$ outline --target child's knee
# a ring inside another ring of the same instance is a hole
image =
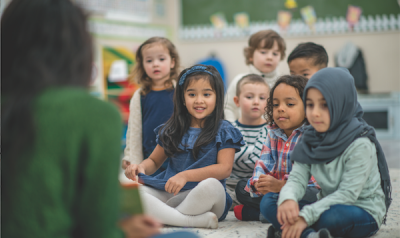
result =
[[[271,212],[269,211],[274,211],[274,214],[272,215],[276,216],[277,202],[279,195],[280,194],[276,193],[271,192],[264,195],[260,203],[260,212],[268,219],[267,217],[269,216]]]
[[[214,178],[208,178],[200,182],[197,186],[203,188],[204,188],[213,192],[214,193],[218,191],[223,191],[225,194],[225,190],[223,186],[220,181]]]

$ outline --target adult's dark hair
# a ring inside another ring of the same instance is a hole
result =
[[[316,66],[320,66],[321,68],[326,67],[327,67],[328,63],[328,55],[324,47],[321,45],[316,44],[312,42],[307,42],[305,43],[301,43],[298,45],[296,47],[289,55],[287,60],[288,64],[293,60],[298,58],[313,59],[314,61],[314,65]]]
[[[190,126],[192,117],[189,113],[185,105],[184,95],[185,91],[192,82],[202,79],[209,82],[216,95],[216,103],[214,111],[209,115],[203,119],[204,121],[202,129],[194,145],[193,152],[194,158],[197,158],[197,156],[201,147],[208,144],[214,140],[217,134],[221,120],[224,118],[224,84],[222,78],[214,66],[196,65],[194,66],[202,66],[206,67],[206,70],[212,73],[212,75],[205,72],[196,72],[188,74],[183,84],[176,87],[174,95],[174,110],[172,116],[160,130],[159,133],[159,139],[161,140],[165,152],[168,157],[173,157],[175,153],[183,152],[178,146],[181,144],[183,135],[186,133]],[[181,72],[178,79],[180,79],[184,73],[192,68],[187,68]]]
[[[130,76],[130,80],[136,82],[141,85],[141,95],[147,95],[151,90],[152,84],[152,80],[148,76],[145,71],[143,63],[143,48],[148,47],[152,44],[160,44],[167,49],[170,55],[172,61],[176,62],[174,66],[170,71],[170,77],[166,80],[164,84],[167,88],[171,89],[173,88],[173,84],[172,80],[176,80],[179,72],[180,64],[180,60],[179,55],[175,46],[169,39],[162,37],[151,37],[139,46],[136,52],[136,61],[131,75]]]
[[[282,75],[276,82],[273,87],[270,91],[270,93],[269,97],[267,101],[266,111],[264,115],[265,119],[266,119],[268,124],[272,126],[275,123],[273,117],[273,95],[276,88],[279,84],[283,83],[287,85],[291,86],[296,89],[296,90],[299,94],[299,95],[302,100],[303,98],[304,89],[308,81],[309,80],[305,77],[300,75]],[[304,122],[308,121],[304,118]]]
[[[2,85],[2,143],[3,155],[11,155],[15,158],[21,149],[31,145],[34,141],[35,135],[33,116],[33,107],[37,96],[47,88],[64,86],[87,87],[90,81],[92,68],[92,40],[87,28],[86,16],[81,9],[68,0],[13,0],[4,11],[1,21],[1,38],[2,59],[1,63]]]

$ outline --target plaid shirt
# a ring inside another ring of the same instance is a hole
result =
[[[256,163],[254,168],[253,175],[248,181],[245,190],[253,197],[264,196],[260,192],[255,189],[254,184],[258,181],[261,174],[265,174],[270,175],[279,180],[287,180],[290,172],[292,169],[292,164],[290,158],[292,152],[297,142],[300,138],[304,130],[304,125],[294,130],[288,139],[283,130],[278,127],[275,124],[271,126],[267,126],[269,132],[262,148],[260,159]],[[309,182],[309,186],[315,186],[319,187],[314,178],[312,176]]]

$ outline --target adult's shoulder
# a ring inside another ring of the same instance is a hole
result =
[[[120,114],[114,105],[92,96],[87,90],[76,88],[69,88],[59,88],[49,89],[42,93],[38,98],[36,106],[39,117],[51,117],[61,122],[68,122],[71,124],[89,124],[93,125],[100,124],[113,124],[113,122],[121,122]]]

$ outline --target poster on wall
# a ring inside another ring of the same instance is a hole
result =
[[[135,83],[129,80],[129,75],[132,69],[135,64],[135,54],[128,49],[124,47],[116,47],[104,46],[102,49],[103,73],[105,88],[105,98],[116,105],[119,109],[121,113],[123,120],[127,122],[129,115],[129,103],[132,96],[135,91],[139,86]]]
[[[302,8],[301,8],[300,12],[301,12],[302,17],[305,22],[309,27],[312,31],[315,31],[316,16],[316,14],[314,8],[311,6],[307,6]]]

